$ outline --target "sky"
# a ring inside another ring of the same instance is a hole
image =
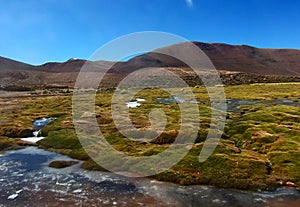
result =
[[[243,44],[263,48],[291,48],[300,49],[300,1],[294,0],[8,0],[0,0],[0,56],[36,65],[51,61],[62,62],[72,58],[87,59],[101,46],[121,36],[136,32],[151,31],[159,31],[166,32],[181,36],[192,41],[225,43],[239,45]]]

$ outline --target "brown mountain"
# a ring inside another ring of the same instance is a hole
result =
[[[291,75],[300,76],[300,50],[290,49],[264,49],[256,48],[244,45],[237,46],[233,45],[214,43],[208,43],[194,42],[210,59],[214,65],[218,70],[236,71],[250,73],[254,73],[264,75]],[[150,52],[146,54],[138,56],[124,63],[118,65],[113,69],[119,72],[131,72],[134,70],[145,67],[185,67],[186,65],[174,58],[168,56]],[[186,44],[185,42],[180,44],[174,45],[164,48],[163,49],[167,51],[171,51]]]
[[[9,71],[10,70],[29,70],[33,68],[33,66],[25,63],[20,62],[6,58],[2,57],[0,57],[0,69],[1,71],[5,70]]]
[[[137,56],[125,62],[120,62],[116,63],[107,61],[101,61],[93,62],[77,59],[71,59],[65,62],[60,63],[52,62],[37,66],[35,66],[1,57],[0,58],[0,88],[5,89],[19,87],[27,88],[36,87],[46,87],[55,86],[72,87],[81,68],[85,63],[89,64],[89,72],[103,72],[103,69],[112,66],[104,81],[104,86],[114,86],[123,77],[128,73],[142,68],[151,67],[167,67],[174,71],[178,71],[187,80],[191,80],[195,85],[198,80],[194,80],[189,73],[182,72],[186,65],[182,62],[172,57],[155,53],[156,52],[151,52]],[[261,80],[267,80],[267,82],[276,81],[298,81],[300,76],[300,50],[290,49],[263,49],[242,45],[237,46],[233,45],[214,43],[208,43],[194,42],[211,60],[215,67],[220,70],[223,80],[227,80],[225,84],[235,84],[257,82],[261,82]],[[188,43],[182,43],[163,48],[166,51],[172,51],[178,48],[183,47]],[[238,74],[239,78],[235,78]],[[239,81],[235,80],[242,79]]]
[[[111,65],[115,63],[107,61],[101,61],[93,62],[84,60],[76,59],[71,59],[65,62],[51,62],[36,66],[31,65],[12,60],[0,56],[0,89],[15,90],[27,90],[32,88],[57,87],[73,87],[79,72],[84,64],[89,65],[89,72],[94,72],[96,73],[103,72],[103,68],[107,68],[107,65]]]
[[[220,69],[234,71],[238,71],[250,73],[254,73],[266,75],[300,75],[300,50],[290,49],[261,49],[248,46],[244,45],[239,46],[235,46],[226,44],[207,44],[197,42],[196,45],[205,52],[214,64],[217,69]]]

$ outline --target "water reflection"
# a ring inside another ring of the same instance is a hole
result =
[[[214,103],[214,108],[222,110],[226,110],[230,112],[240,112],[240,107],[244,105],[253,105],[258,104],[267,106],[276,105],[298,106],[300,106],[300,98],[296,101],[290,100],[291,99],[275,100],[249,100],[229,99],[225,100],[211,99],[210,102],[206,101],[201,102],[197,102],[190,100],[189,100],[174,96],[168,96],[170,97],[161,98],[157,98],[156,101],[159,104],[163,104],[168,105],[166,104],[186,103],[190,103],[208,105],[212,102]],[[226,101],[226,105],[222,103],[224,103],[224,101]],[[226,107],[228,108],[223,108]]]
[[[53,120],[55,119],[53,118],[41,118],[43,119],[38,119],[33,122],[34,130],[34,131],[38,131],[44,127],[48,124]]]

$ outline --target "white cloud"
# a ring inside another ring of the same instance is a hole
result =
[[[189,7],[193,7],[193,3],[192,0],[185,0],[187,4]]]

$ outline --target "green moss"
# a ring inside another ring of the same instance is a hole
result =
[[[0,153],[2,153],[11,150],[15,150],[23,148],[27,146],[30,146],[35,144],[28,143],[23,141],[19,139],[14,138],[2,137],[0,135]]]
[[[284,83],[282,84],[279,83],[275,84],[265,84],[249,85],[245,85],[233,86],[225,87],[225,90],[227,98],[232,98],[245,100],[263,100],[284,99],[291,99],[300,97],[300,84],[298,83]]]
[[[81,145],[78,139],[74,130],[64,129],[60,129],[62,130],[54,131],[50,131],[45,139],[39,141],[39,145],[41,145],[47,147],[57,148],[58,149],[63,148],[68,149],[81,148]]]
[[[280,181],[292,181],[300,185],[299,153],[300,145],[300,107],[260,104],[243,106],[239,109],[243,112],[237,113],[232,112],[227,114],[228,119],[221,139],[214,153],[204,162],[199,163],[199,156],[210,127],[211,117],[211,110],[209,106],[207,93],[205,88],[192,88],[193,92],[200,103],[199,108],[200,113],[198,134],[195,143],[190,151],[181,161],[171,168],[153,177],[159,180],[178,183],[183,185],[200,184],[207,184],[221,187],[245,189],[264,189],[277,186]],[[165,151],[175,139],[180,129],[181,117],[178,104],[158,104],[155,98],[169,97],[169,94],[159,89],[147,89],[139,92],[135,98],[146,98],[141,107],[129,110],[131,120],[134,126],[142,131],[128,131],[128,138],[124,137],[116,128],[112,120],[110,104],[113,91],[109,90],[97,93],[96,98],[95,110],[98,124],[106,139],[115,149],[131,156],[151,156]],[[0,149],[11,149],[22,147],[20,140],[6,138],[11,134],[15,134],[17,138],[23,130],[32,130],[32,123],[36,118],[51,117],[57,118],[43,129],[42,133],[46,138],[38,142],[39,147],[65,154],[76,159],[84,160],[82,167],[91,170],[106,170],[90,159],[77,138],[72,121],[71,96],[49,96],[45,97],[30,97],[10,100],[0,99],[1,106],[0,111],[0,137]],[[300,84],[274,85],[249,85],[225,87],[227,98],[247,100],[298,99],[300,95]],[[149,113],[155,108],[160,108],[166,115],[167,119],[166,128],[155,140],[146,139],[157,136],[155,131],[148,131],[150,126]],[[118,166],[124,165],[121,160],[108,160]],[[136,139],[143,136],[144,139]],[[190,136],[187,132],[186,137]]]
[[[152,140],[151,143],[158,144],[169,144],[174,142],[178,134],[178,131],[176,130],[170,130],[166,132],[164,132],[158,137]]]

